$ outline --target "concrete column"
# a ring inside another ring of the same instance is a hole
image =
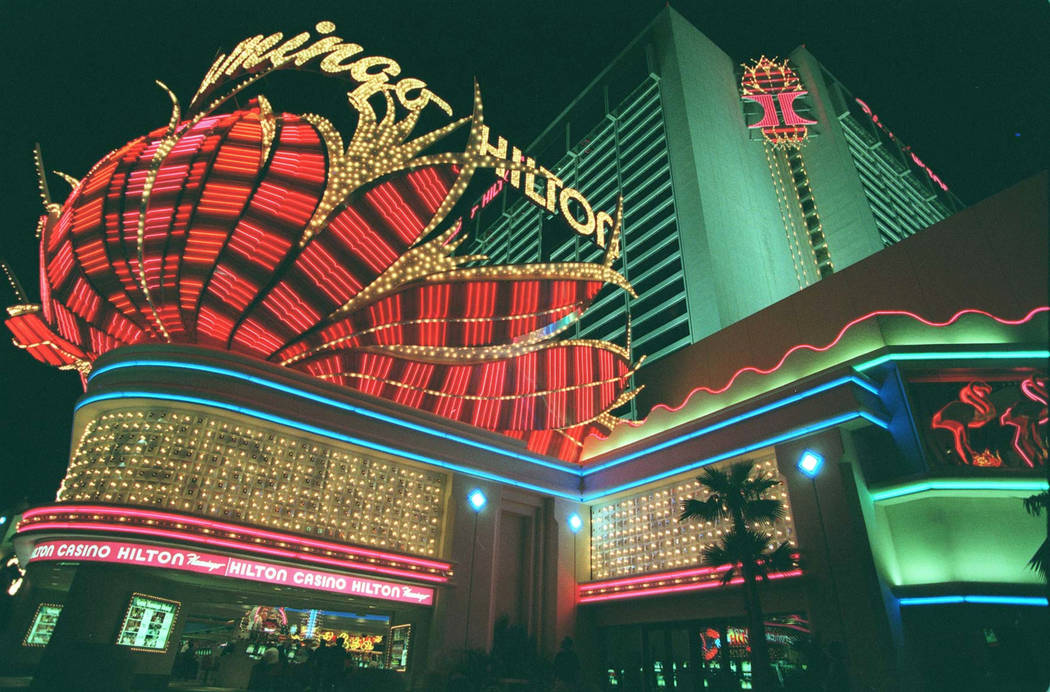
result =
[[[492,605],[494,553],[499,510],[502,496],[500,485],[457,475],[453,479],[448,508],[450,559],[455,565],[454,582],[443,591],[436,609],[430,640],[428,670],[440,670],[447,667],[448,661],[465,649],[490,650],[493,618]],[[475,512],[468,502],[468,495],[475,488],[480,489],[488,501],[480,512]]]
[[[851,460],[846,457],[840,430],[833,429],[775,447],[778,467],[787,482],[802,559],[811,626],[824,646],[836,640],[845,644],[848,666],[855,684],[866,689],[897,690],[894,648],[860,505]],[[825,465],[812,481],[795,467],[798,459],[806,448],[823,455]]]

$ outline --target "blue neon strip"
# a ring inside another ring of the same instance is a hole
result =
[[[939,596],[902,598],[898,599],[900,606],[925,605],[934,605],[968,603],[977,604],[1016,605],[1025,606],[1039,606],[1044,607],[1048,606],[1048,599],[1040,597],[1004,596],[971,595],[960,595],[956,596]]]
[[[888,422],[860,412],[850,412],[762,440],[757,442],[679,467],[589,495],[584,495],[580,500],[585,503],[656,481],[681,474],[719,461],[785,441],[807,434],[832,427],[860,417],[873,421],[883,427],[888,429]]]
[[[728,419],[707,427],[609,461],[596,466],[581,469],[574,465],[553,463],[538,457],[514,452],[457,435],[430,428],[323,396],[233,370],[199,364],[162,360],[138,360],[113,363],[94,370],[89,376],[89,381],[98,375],[108,371],[129,367],[165,367],[206,372],[241,380],[314,401],[346,411],[470,446],[560,471],[585,476],[596,472],[726,427],[851,382],[878,396],[878,389],[864,378],[853,375],[845,376],[746,413]],[[889,427],[886,422],[866,412],[859,412],[860,416],[884,428]],[[320,433],[330,437],[336,433]],[[484,477],[479,472],[472,475]]]
[[[714,424],[679,436],[660,443],[584,469],[580,475],[586,476],[626,462],[730,426],[837,387],[852,382],[878,396],[878,389],[866,380],[855,376],[844,376],[813,388]],[[887,428],[885,421],[861,411],[862,416],[871,421]]]
[[[444,468],[470,476],[515,486],[542,493],[554,495],[574,501],[579,501],[579,495],[566,493],[553,489],[531,484],[419,454],[339,433],[315,426],[245,407],[238,406],[219,401],[182,395],[135,391],[114,391],[86,397],[76,405],[75,411],[92,402],[128,398],[139,398],[187,402],[222,409],[246,415],[315,434],[397,456]]]
[[[921,481],[879,491],[873,492],[871,498],[873,502],[878,502],[905,496],[933,491],[1020,491],[1037,492],[1047,489],[1049,483],[1044,480],[969,479],[959,480],[937,480]]]
[[[864,371],[890,361],[940,360],[953,359],[979,359],[1050,358],[1050,350],[1021,350],[1017,351],[956,351],[950,352],[940,351],[888,354],[854,366],[856,371]]]
[[[579,468],[573,465],[550,462],[538,457],[523,454],[501,448],[454,434],[434,429],[319,395],[232,370],[211,366],[174,361],[146,360],[144,361],[124,361],[104,366],[92,372],[89,376],[89,381],[97,375],[120,368],[144,366],[149,367],[163,367],[202,371],[242,380],[258,385],[311,400],[359,415],[375,419],[401,427],[418,431],[428,435],[446,439],[504,456],[508,456],[560,471],[576,474]]]

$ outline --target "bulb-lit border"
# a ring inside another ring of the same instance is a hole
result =
[[[579,585],[577,602],[581,604],[643,597],[738,585],[743,583],[743,577],[737,577],[724,584],[721,574],[730,569],[730,565],[697,568],[652,574],[594,582]],[[769,573],[768,579],[775,580],[797,577],[803,574],[801,568],[788,571]]]
[[[132,645],[123,645],[118,642],[114,645],[121,646],[127,646],[130,650],[138,652],[156,654],[163,654],[167,652],[171,645],[172,636],[177,626],[182,604],[181,602],[152,595],[136,592],[131,595],[125,614],[118,632],[118,640],[124,630],[132,611],[135,596],[154,601],[172,604],[175,606],[172,616],[173,621],[165,641],[165,645],[163,649],[136,647]]]
[[[192,516],[126,507],[107,507],[88,505],[58,505],[31,509],[24,513],[18,532],[53,530],[100,531],[163,537],[226,549],[231,549],[329,565],[345,569],[371,572],[432,582],[448,582],[451,568],[450,563],[328,542],[255,528],[229,524]],[[127,522],[129,517],[146,521],[151,525],[133,525]],[[249,536],[254,542],[235,539]],[[324,550],[326,554],[317,554],[314,550]],[[342,560],[331,555],[349,557]]]
[[[60,618],[64,606],[63,604],[48,602],[39,603],[23,638],[22,645],[26,647],[35,648],[44,648],[48,644],[38,644],[29,642],[29,638],[37,624],[40,614],[44,607],[51,607],[58,608],[60,612],[57,617]],[[50,642],[50,635],[48,640]],[[57,627],[57,618],[56,625]]]

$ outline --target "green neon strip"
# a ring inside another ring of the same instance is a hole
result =
[[[967,359],[979,359],[1050,358],[1050,350],[1023,350],[1019,351],[940,351],[905,353],[887,354],[854,366],[855,370],[861,372],[890,361],[941,360],[962,358]]]
[[[990,491],[994,492],[1011,491],[1039,492],[1048,488],[1048,482],[1044,480],[990,479],[956,479],[952,480],[931,480],[907,484],[873,492],[871,496],[874,503],[903,496],[934,491]]]

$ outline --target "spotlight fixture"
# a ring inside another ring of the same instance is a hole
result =
[[[811,450],[807,450],[802,453],[797,464],[798,469],[804,474],[810,478],[815,478],[822,468],[824,461],[823,457],[819,454]]]
[[[479,489],[473,489],[468,496],[468,500],[475,512],[480,512],[487,503],[487,499],[483,492]]]

